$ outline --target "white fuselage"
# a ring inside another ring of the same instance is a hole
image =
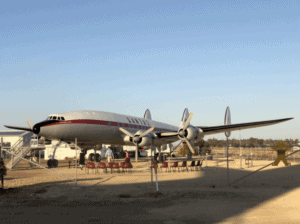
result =
[[[124,139],[126,135],[119,130],[119,126],[134,134],[138,131],[142,131],[143,132],[152,127],[156,127],[153,133],[155,138],[155,133],[162,132],[177,131],[178,127],[155,121],[148,119],[113,113],[98,111],[75,111],[64,113],[49,115],[48,119],[55,116],[64,118],[64,120],[41,126],[39,135],[40,135],[52,140],[57,139],[68,142],[74,142],[76,137],[78,142],[83,145],[109,144],[122,145],[134,145],[131,143],[125,142]],[[156,146],[169,143],[178,140],[177,135],[176,137],[165,139],[160,139],[154,138],[153,145]]]

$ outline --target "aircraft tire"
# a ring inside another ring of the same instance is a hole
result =
[[[53,162],[53,167],[58,167],[58,160],[54,159]]]
[[[88,159],[90,161],[94,161],[94,153],[90,153],[92,154],[89,154]]]
[[[95,154],[96,162],[100,162],[101,161],[101,157],[99,153],[97,153]]]
[[[53,160],[51,159],[50,158],[47,162],[47,164],[48,168],[52,168],[53,166]]]
[[[167,155],[164,155],[163,157],[163,161],[164,163],[167,159]]]

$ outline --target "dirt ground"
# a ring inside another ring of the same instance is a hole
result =
[[[44,169],[27,169],[24,162],[17,170],[9,170],[4,182],[4,190],[0,191],[0,223],[52,223],[60,221],[68,223],[195,223],[300,223],[299,207],[300,191],[299,184],[300,178],[299,171],[300,165],[294,163],[289,167],[285,167],[281,161],[277,167],[270,166],[234,184],[228,185],[226,163],[225,158],[220,158],[217,167],[217,161],[208,161],[203,163],[203,171],[166,172],[163,170],[158,173],[158,182],[159,192],[156,192],[155,175],[151,183],[151,174],[148,161],[133,163],[132,173],[106,173],[101,170],[95,173],[90,170],[88,175],[85,170],[77,169],[77,186],[75,186],[75,172],[74,165],[70,168],[62,162],[60,167],[50,169],[62,175],[63,177]],[[240,169],[240,159],[230,159],[229,168],[229,178],[231,183],[240,178],[270,163],[270,161],[253,161],[253,167],[248,168],[243,160],[243,169]]]

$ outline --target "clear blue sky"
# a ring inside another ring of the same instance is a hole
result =
[[[292,121],[267,127],[241,131],[242,138],[254,137],[263,138],[300,138],[300,102],[299,98],[300,64],[300,1],[267,1],[175,1],[124,1],[57,1],[3,1],[0,8],[0,82],[1,106],[0,129],[5,130],[4,124],[23,126],[27,127],[27,118],[36,123],[46,118],[48,114],[77,110],[99,110],[139,116],[143,116],[145,110],[149,107],[153,119],[178,126],[185,106],[193,113],[192,125],[223,125],[226,106],[230,107],[233,123],[239,123],[293,117]],[[225,139],[224,134],[209,137]],[[232,137],[239,138],[239,132],[233,132]]]

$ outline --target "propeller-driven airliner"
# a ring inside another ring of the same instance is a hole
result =
[[[180,126],[178,127],[164,123],[152,120],[150,111],[147,109],[143,118],[115,113],[99,111],[76,111],[63,113],[51,114],[44,120],[34,125],[28,120],[29,128],[5,125],[5,127],[15,129],[33,132],[36,137],[52,140],[57,140],[66,142],[71,145],[75,143],[75,138],[77,138],[77,144],[85,155],[87,150],[92,148],[96,148],[103,144],[122,145],[136,145],[136,160],[138,153],[138,149],[145,147],[155,147],[160,153],[161,146],[178,140],[178,139],[186,143],[191,151],[195,152],[191,142],[195,144],[203,139],[204,136],[214,134],[265,126],[275,124],[293,119],[294,118],[288,118],[255,122],[214,126],[194,126],[190,124],[193,113],[189,113],[187,107],[183,113]]]

